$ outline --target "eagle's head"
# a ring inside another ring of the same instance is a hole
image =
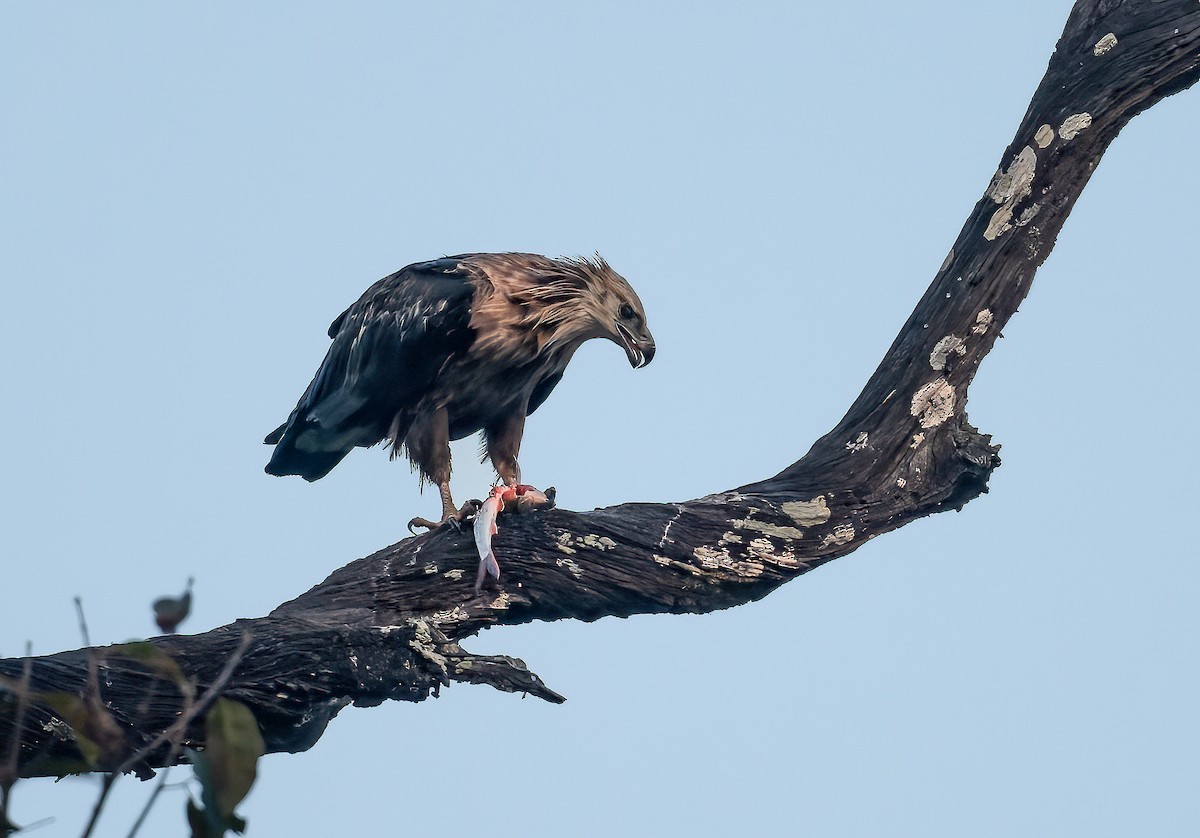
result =
[[[562,269],[562,279],[550,284],[567,291],[561,299],[563,314],[569,314],[557,323],[564,338],[581,342],[594,337],[607,338],[624,349],[631,366],[638,368],[648,365],[655,355],[655,342],[647,326],[645,313],[641,300],[626,280],[598,255],[593,259],[580,258],[557,260]]]
[[[552,259],[532,254],[489,254],[487,267],[490,281],[521,313],[514,325],[535,341],[539,352],[568,346],[571,352],[585,341],[594,338],[608,338],[624,349],[631,365],[636,369],[648,365],[655,355],[655,342],[647,326],[643,305],[631,286],[600,257]]]
[[[644,308],[638,296],[626,280],[617,273],[598,255],[594,260],[587,260],[587,271],[590,275],[589,292],[582,298],[583,307],[598,332],[596,336],[608,338],[623,348],[632,367],[639,368],[648,365],[654,357],[656,347],[653,337],[647,326]]]

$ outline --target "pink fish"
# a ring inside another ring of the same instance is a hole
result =
[[[499,485],[494,487],[475,515],[474,536],[480,562],[475,588],[475,594],[481,593],[484,580],[488,574],[497,579],[500,575],[500,569],[492,547],[492,537],[498,532],[497,519],[500,513],[509,510],[516,512],[528,512],[538,509],[553,508],[555,504],[555,490],[550,488],[543,492],[528,484],[516,484],[511,486]]]
[[[504,496],[509,493],[515,499],[515,491],[509,487],[501,485],[493,488],[475,516],[474,535],[480,561],[475,587],[475,594],[481,593],[485,577],[488,573],[494,578],[499,579],[500,569],[492,547],[492,538],[498,531],[496,520],[498,515],[504,508],[505,503]]]
[[[556,491],[552,486],[543,492],[530,485],[518,484],[514,487],[516,496],[515,501],[515,512],[524,513],[538,510],[551,508],[555,506]],[[506,496],[506,504],[512,503]]]

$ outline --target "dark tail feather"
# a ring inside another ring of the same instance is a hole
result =
[[[352,449],[324,451],[300,451],[295,448],[292,439],[283,434],[282,429],[274,432],[266,438],[265,443],[277,445],[265,469],[266,473],[277,476],[298,475],[310,482],[320,479],[329,473]]]
[[[264,444],[271,445],[275,445],[280,442],[289,424],[285,422],[269,434],[264,439]]]

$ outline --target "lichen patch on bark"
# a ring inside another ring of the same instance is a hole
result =
[[[1036,166],[1037,158],[1033,148],[1027,145],[1014,159],[1007,170],[995,177],[988,192],[988,197],[1002,206],[994,213],[984,233],[985,239],[991,241],[996,239],[999,235],[1012,227],[1011,220],[1017,204],[1030,194]]]
[[[1041,208],[1040,203],[1034,202],[1025,209],[1015,223],[1016,227],[1025,227],[1035,217]]]
[[[582,568],[573,560],[568,557],[555,560],[558,567],[564,567],[576,578],[583,576],[584,572]]]
[[[1119,42],[1114,33],[1110,32],[1099,39],[1093,48],[1093,54],[1098,57],[1106,54]]]
[[[800,527],[805,528],[816,526],[825,523],[831,516],[831,512],[828,507],[824,496],[820,495],[809,501],[786,502],[781,505],[782,511]]]
[[[1081,132],[1089,127],[1092,122],[1092,116],[1085,112],[1068,116],[1063,122],[1059,129],[1059,135],[1065,142],[1073,139]]]
[[[956,400],[953,386],[943,377],[939,378],[922,386],[914,395],[910,409],[911,415],[919,419],[921,427],[928,429],[940,425],[953,415]]]
[[[990,309],[983,309],[977,314],[975,323],[971,329],[972,334],[981,335],[986,332],[994,320],[994,316]]]
[[[835,527],[833,531],[826,535],[822,542],[822,547],[839,546],[848,543],[854,538],[855,530],[853,526],[849,524],[842,524]]]
[[[780,526],[752,519],[752,515],[757,509],[751,509],[750,514],[744,519],[733,519],[728,523],[737,529],[750,530],[785,539],[799,539],[804,537],[803,532],[795,527]],[[740,543],[743,539],[734,532],[726,532],[721,539],[721,543]]]
[[[594,534],[587,534],[582,537],[576,537],[575,544],[579,546],[604,551],[610,550],[616,547],[616,542],[605,536],[598,536]]]
[[[929,361],[932,368],[939,371],[944,369],[949,355],[955,353],[961,356],[965,353],[966,349],[964,341],[951,333],[940,339],[935,345],[931,353]]]

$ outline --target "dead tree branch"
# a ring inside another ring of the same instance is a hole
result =
[[[975,371],[1020,303],[1106,148],[1133,116],[1200,78],[1200,7],[1192,0],[1081,0],[1074,7],[1043,79],[1000,165],[934,280],[846,416],[800,460],[767,480],[677,504],[627,504],[583,514],[561,509],[505,520],[494,544],[505,569],[499,586],[479,597],[471,593],[477,560],[469,534],[445,531],[406,540],[341,568],[314,589],[265,616],[198,635],[154,639],[204,691],[233,653],[244,631],[254,637],[223,693],[252,707],[271,752],[305,750],[319,738],[329,720],[345,705],[371,706],[389,699],[422,700],[455,680],[563,701],[518,659],[467,653],[458,642],[487,626],[646,613],[702,613],[757,600],[791,579],[856,549],[868,540],[935,512],[960,508],[986,490],[999,448],[966,421],[967,392]],[[126,732],[130,754],[161,738],[180,712],[179,691],[134,661],[106,657],[102,664],[105,703]],[[49,709],[35,705],[18,719],[21,774],[48,774],[78,754]],[[83,692],[88,649],[33,659],[32,690]],[[148,763],[158,766],[173,758],[167,747],[150,748]],[[0,673],[19,678],[23,659],[0,660]],[[203,746],[201,730],[189,729],[184,745]],[[9,725],[0,721],[0,754],[7,753]]]

